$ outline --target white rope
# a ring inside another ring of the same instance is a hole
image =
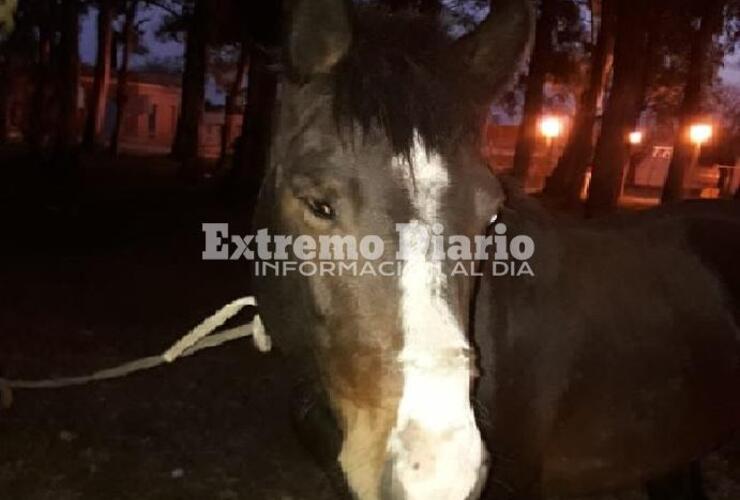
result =
[[[245,307],[256,305],[254,297],[245,297],[228,304],[194,328],[161,355],[147,357],[123,364],[114,368],[99,371],[87,376],[62,378],[33,381],[0,379],[0,398],[3,406],[9,407],[12,402],[12,389],[43,389],[67,387],[87,384],[91,382],[124,377],[133,373],[153,368],[166,363],[170,363],[179,358],[190,356],[204,349],[215,347],[236,339],[252,336],[255,345],[262,353],[271,350],[271,339],[266,333],[260,318],[256,314],[252,322],[216,334],[212,333]]]
[[[202,339],[224,324],[226,321],[234,316],[246,306],[255,306],[256,304],[254,297],[246,297],[234,301],[227,305],[205,320],[178,341],[163,354],[162,358],[169,363],[180,357],[186,349],[196,344]]]

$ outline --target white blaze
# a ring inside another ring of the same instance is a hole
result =
[[[480,472],[485,460],[485,451],[470,402],[471,367],[465,353],[470,347],[461,325],[453,313],[445,297],[447,282],[441,262],[430,260],[425,239],[421,238],[417,243],[411,242],[400,281],[402,296],[401,308],[404,346],[400,355],[404,380],[396,423],[389,437],[388,450],[394,463],[393,481],[402,487],[407,500],[464,500],[472,493],[478,482]],[[427,153],[417,136],[412,154],[412,167],[403,157],[394,160],[399,174],[406,181],[418,219],[411,223],[429,226],[438,223],[441,200],[449,185],[449,177],[440,155]]]

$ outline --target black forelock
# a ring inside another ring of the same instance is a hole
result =
[[[334,71],[334,111],[338,123],[351,126],[360,126],[365,132],[376,126],[385,133],[395,153],[407,155],[414,144],[414,134],[418,133],[428,149],[440,151],[467,135],[479,134],[480,119],[486,111],[485,90],[468,77],[464,62],[451,57],[451,38],[433,21],[412,13],[390,13],[369,9],[357,11],[354,38],[350,51]]]

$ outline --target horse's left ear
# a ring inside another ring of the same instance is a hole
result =
[[[315,75],[329,73],[340,60],[345,56],[349,49],[352,37],[352,31],[349,5],[347,0],[295,0],[289,2],[288,19],[287,48],[289,61],[292,68],[300,77],[309,77]]]

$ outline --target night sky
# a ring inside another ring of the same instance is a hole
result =
[[[155,35],[162,12],[156,8],[146,8],[139,13],[138,20],[147,20],[142,28],[145,32],[144,39],[145,43],[149,48],[149,54],[144,56],[135,55],[132,61],[134,67],[143,65],[148,60],[166,59],[172,57],[182,57],[184,50],[183,44],[176,42],[161,42]],[[94,10],[83,19],[80,46],[82,62],[88,64],[94,64],[97,49],[96,34],[96,20],[97,14]],[[217,89],[213,82],[209,82],[207,89],[207,99],[215,104],[223,104],[225,99],[224,94]]]
[[[137,56],[133,59],[134,64],[141,64],[148,58],[159,58],[175,56],[181,57],[183,53],[183,48],[182,44],[175,42],[163,43],[157,40],[154,34],[159,24],[159,20],[161,13],[157,8],[149,8],[141,11],[138,16],[140,20],[150,19],[143,27],[146,32],[145,39],[145,43],[150,49],[150,54],[147,56]],[[92,12],[83,19],[80,45],[82,58],[83,62],[91,64],[94,62],[96,53],[96,11]]]
[[[158,59],[172,57],[182,57],[183,47],[181,43],[173,42],[164,43],[158,40],[154,34],[159,24],[159,19],[162,14],[158,8],[147,8],[140,13],[139,18],[149,20],[143,27],[146,33],[145,40],[151,52],[146,56],[135,56],[133,65],[141,65],[148,59]],[[96,14],[93,10],[92,13],[85,17],[82,24],[81,53],[83,62],[90,64],[94,63],[96,51]],[[727,58],[725,66],[720,73],[724,82],[740,88],[740,55],[735,55]],[[218,92],[211,83],[207,97],[213,102],[223,103],[223,95]]]

